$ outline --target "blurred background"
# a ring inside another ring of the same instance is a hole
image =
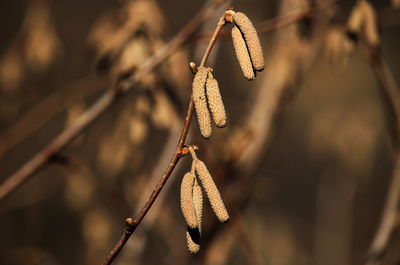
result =
[[[248,264],[295,265],[400,264],[400,242],[399,219],[395,202],[393,228],[380,253],[370,253],[391,188],[400,191],[395,168],[398,157],[394,116],[385,92],[385,84],[377,73],[380,65],[369,59],[371,52],[385,61],[391,78],[400,82],[400,1],[370,1],[379,37],[373,44],[363,32],[349,31],[349,19],[357,1],[307,0],[257,1],[216,1],[209,17],[186,43],[129,92],[119,99],[85,131],[64,149],[57,160],[46,165],[0,204],[0,264],[14,265],[35,264],[57,265],[68,264],[100,264],[123,232],[125,218],[135,215],[146,201],[172,156],[181,130],[191,91],[192,74],[187,66],[190,61],[199,62],[218,19],[228,6],[246,13],[258,28],[265,54],[266,69],[250,82],[243,78],[230,38],[230,24],[226,27],[208,62],[219,82],[228,117],[228,126],[223,129],[214,128],[210,141],[202,139],[194,116],[187,142],[199,146],[198,157],[206,163],[218,186],[231,217],[227,224],[219,224],[206,201],[200,253],[192,256],[187,250],[184,221],[179,204],[180,183],[184,173],[190,170],[190,156],[181,160],[151,210],[113,264]],[[0,182],[2,182],[90,107],[115,80],[120,80],[135,72],[140,65],[165,44],[200,10],[206,1],[106,0],[0,0],[0,153]]]

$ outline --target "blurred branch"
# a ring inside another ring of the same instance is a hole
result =
[[[134,232],[141,222],[155,201],[158,195],[161,191],[175,167],[177,163],[182,156],[182,152],[187,135],[189,130],[191,118],[193,113],[194,107],[194,102],[192,98],[189,103],[184,125],[175,153],[172,158],[166,170],[151,194],[148,200],[139,213],[136,218],[127,218],[125,222],[125,227],[124,232],[120,239],[115,246],[103,263],[103,265],[107,265],[111,264],[123,248],[130,237]],[[222,29],[226,24],[224,16],[222,16],[219,21],[217,26],[207,48],[199,66],[200,67],[205,66],[206,63],[220,33]]]
[[[391,181],[388,188],[387,197],[384,207],[380,223],[368,251],[367,256],[366,265],[375,265],[389,245],[389,240],[398,223],[396,223],[400,198],[400,114],[400,92],[399,87],[388,65],[383,58],[380,50],[369,47],[364,47],[364,53],[367,58],[389,104],[390,111],[393,116],[394,128],[394,133],[393,135],[395,148],[394,155],[394,168]]]
[[[96,119],[121,95],[131,90],[138,82],[142,78],[151,71],[187,40],[190,36],[201,24],[209,15],[211,10],[215,8],[216,4],[211,1],[206,3],[203,7],[183,29],[167,44],[160,49],[151,57],[147,61],[141,65],[133,75],[124,80],[115,82],[97,101],[93,106],[80,116],[73,125],[67,128],[58,136],[13,174],[4,181],[0,187],[0,201],[13,191],[46,163],[48,162],[50,158],[64,147],[75,137],[85,129]]]
[[[50,120],[62,111],[93,94],[100,91],[103,81],[90,74],[69,84],[64,88],[57,90],[48,96],[38,104],[30,109],[27,113],[20,118],[13,124],[0,132],[0,157],[9,151],[46,124]]]

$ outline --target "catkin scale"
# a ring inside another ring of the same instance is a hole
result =
[[[262,71],[265,67],[262,48],[260,42],[259,38],[255,29],[252,23],[248,17],[244,14],[240,12],[236,12],[233,18],[235,23],[243,34],[245,41],[249,51],[249,53],[254,69],[258,71]]]
[[[198,221],[193,200],[193,186],[195,178],[195,174],[191,172],[187,172],[184,176],[182,180],[181,187],[181,207],[184,218],[188,226],[189,227],[193,229],[198,227]]]
[[[205,88],[208,73],[208,69],[204,67],[199,67],[198,71],[195,76],[192,84],[193,94],[193,98],[195,106],[196,113],[201,134],[205,138],[209,138],[212,132],[211,123],[211,119],[207,104]]]
[[[205,164],[201,160],[196,160],[195,169],[198,176],[205,190],[211,206],[213,210],[219,221],[223,222],[227,222],[229,219],[229,215],[223,202],[220,194]]]
[[[206,84],[206,91],[208,102],[213,119],[216,125],[216,126],[221,127],[221,128],[226,126],[226,121],[227,121],[225,108],[222,99],[220,92],[220,91],[217,80],[214,78],[211,72],[208,73],[208,78]]]
[[[255,79],[255,74],[248,50],[244,39],[241,32],[240,31],[236,26],[234,26],[231,31],[233,43],[236,55],[238,60],[244,76],[247,80],[251,80]]]

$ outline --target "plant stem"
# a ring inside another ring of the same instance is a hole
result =
[[[125,228],[123,233],[121,237],[113,249],[104,261],[102,265],[107,265],[111,264],[118,255],[130,237],[134,232],[146,215],[169,178],[175,167],[182,156],[182,152],[189,129],[191,120],[193,114],[194,108],[194,102],[192,97],[189,102],[186,116],[184,125],[174,154],[167,168],[156,186],[150,196],[148,200],[135,218],[127,218],[125,222]],[[226,22],[223,16],[222,16],[210,40],[209,44],[201,61],[200,66],[205,66],[211,52],[222,29]]]

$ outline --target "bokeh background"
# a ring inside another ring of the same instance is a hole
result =
[[[188,67],[190,61],[199,62],[207,44],[208,37],[224,10],[230,6],[247,14],[259,28],[267,67],[251,82],[244,79],[234,53],[227,26],[208,63],[219,82],[228,117],[228,127],[215,129],[210,140],[200,138],[196,117],[193,119],[187,143],[199,146],[198,156],[207,164],[220,190],[232,219],[226,224],[218,223],[206,202],[200,254],[192,255],[187,251],[184,220],[180,212],[179,195],[181,178],[190,168],[190,156],[182,159],[150,211],[114,264],[213,264],[330,265],[367,264],[369,249],[379,225],[387,196],[395,176],[396,144],[393,135],[393,114],[367,53],[362,32],[358,42],[351,41],[345,26],[356,1],[300,0],[265,1],[257,0],[222,2],[189,41],[111,107],[60,154],[62,158],[49,163],[0,204],[0,264],[14,265],[35,264],[57,265],[68,264],[100,264],[121,235],[126,217],[135,215],[147,199],[173,154],[182,126],[190,93],[192,75]],[[64,129],[72,124],[116,80],[127,76],[174,36],[201,8],[206,1],[157,0],[0,0],[0,182],[4,180]],[[400,1],[370,1],[376,13],[381,47],[371,49],[380,51],[395,80],[400,81]],[[374,264],[400,265],[400,233],[396,226],[385,249]],[[308,16],[275,30],[278,25],[261,23],[312,9]]]

